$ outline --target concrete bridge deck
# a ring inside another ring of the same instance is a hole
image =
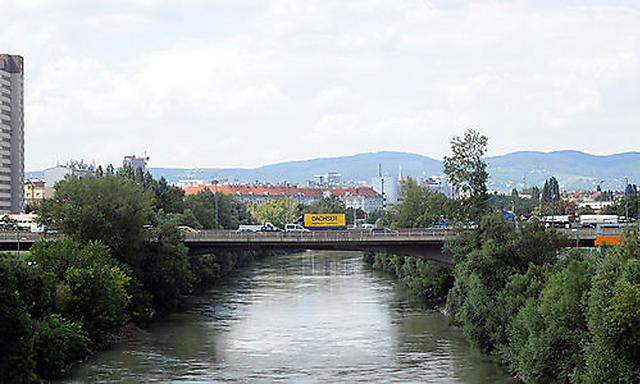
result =
[[[194,253],[218,249],[302,249],[371,251],[388,252],[424,258],[449,264],[453,262],[450,256],[443,253],[442,248],[445,241],[456,236],[458,232],[454,230],[404,229],[402,230],[381,233],[355,230],[335,231],[241,233],[233,230],[206,230],[185,234],[184,244]],[[0,249],[5,250],[27,249],[38,240],[45,239],[57,240],[62,236],[57,234],[42,234],[23,232],[0,232]],[[593,246],[597,232],[593,229],[559,229],[569,240],[568,246]]]

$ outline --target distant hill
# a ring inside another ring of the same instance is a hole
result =
[[[500,190],[508,190],[522,182],[523,176],[527,185],[542,185],[547,177],[554,176],[559,180],[562,189],[570,190],[585,189],[594,189],[601,181],[604,189],[621,189],[624,185],[624,177],[628,176],[630,183],[640,183],[640,152],[632,152],[601,156],[593,155],[582,152],[566,150],[568,151],[540,152],[524,151],[488,158],[489,172],[491,176],[491,187]]]
[[[628,176],[631,183],[640,183],[640,152],[633,152],[602,156],[593,155],[577,151],[536,152],[532,151],[522,151],[487,158],[490,177],[489,188],[508,191],[515,187],[519,188],[523,178],[527,186],[542,185],[547,178],[553,175],[559,180],[562,188],[568,190],[593,189],[602,179],[604,188],[619,189],[624,185],[623,177]],[[317,174],[322,174],[332,171],[340,172],[345,180],[369,180],[377,174],[378,164],[382,164],[385,175],[397,175],[401,165],[405,176],[424,177],[442,174],[442,162],[422,155],[403,152],[382,151],[349,156],[286,162],[250,169],[240,168],[202,168],[196,169],[174,168],[149,168],[155,178],[163,177],[171,182],[189,178],[210,180],[214,179],[227,180],[231,182],[251,182],[256,181],[301,183]],[[27,172],[26,177],[42,177],[42,172]]]

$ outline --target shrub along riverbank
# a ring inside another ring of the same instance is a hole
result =
[[[640,383],[640,243],[637,230],[626,232],[621,245],[589,253],[582,251],[566,251],[561,248],[562,240],[554,232],[541,230],[534,226],[513,227],[497,214],[481,218],[478,230],[466,232],[445,245],[456,261],[452,269],[429,262],[391,255],[367,254],[364,260],[374,268],[392,273],[414,294],[431,303],[446,303],[447,312],[453,324],[460,326],[469,341],[483,351],[492,355],[516,377],[524,382],[621,383]]]
[[[127,322],[142,325],[180,308],[186,296],[211,287],[227,276],[259,257],[268,256],[274,252],[223,252],[189,255],[183,243],[179,225],[196,220],[202,209],[190,211],[191,201],[185,201],[181,190],[126,168],[117,174],[111,169],[85,179],[70,178],[57,184],[54,197],[43,202],[38,211],[44,224],[65,234],[65,239],[57,242],[41,242],[34,245],[30,252],[21,254],[0,254],[0,375],[1,383],[26,383],[60,377],[68,366],[109,344]],[[221,217],[233,224],[241,221],[243,211],[229,203],[229,208]]]
[[[211,287],[237,270],[252,263],[254,259],[270,255],[274,252],[239,252],[211,253],[189,256],[182,265],[178,260],[150,269],[142,285],[129,266],[119,262],[111,256],[107,247],[98,241],[85,244],[69,239],[58,242],[44,242],[36,244],[31,253],[17,257],[13,254],[0,254],[0,332],[3,341],[0,345],[0,383],[26,383],[41,379],[53,379],[61,376],[69,365],[82,360],[93,352],[103,348],[111,342],[125,324],[131,321],[141,325],[172,310],[178,309],[185,296]],[[172,273],[180,271],[180,275],[171,278]]]

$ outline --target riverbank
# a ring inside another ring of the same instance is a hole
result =
[[[375,270],[383,271],[389,274],[399,281],[409,294],[415,297],[422,302],[426,303],[435,308],[444,308],[448,292],[452,288],[454,280],[451,267],[438,263],[424,260],[413,257],[384,253],[365,252],[363,255],[363,261]]]
[[[445,301],[450,322],[460,327],[469,342],[504,366],[515,377],[524,382],[568,382],[573,383],[640,382],[640,317],[637,312],[640,302],[640,241],[636,230],[626,232],[620,245],[595,252],[568,251],[556,246],[562,242],[555,234],[542,231],[532,226],[513,229],[499,217],[484,219],[478,231],[465,233],[446,245],[457,263],[452,270],[422,265],[423,261],[386,254],[367,254],[364,259],[372,268],[390,273],[403,285],[424,301],[436,303]]]
[[[183,309],[188,295],[205,291],[232,277],[236,272],[252,264],[255,260],[290,252],[270,251],[222,252],[193,255],[188,258],[187,272],[191,275],[189,286],[178,290],[160,292],[139,289],[139,279],[129,273],[127,266],[119,266],[110,258],[108,250],[100,244],[83,245],[70,240],[35,244],[30,254],[17,256],[12,253],[0,254],[1,290],[6,299],[2,305],[1,324],[10,324],[12,328],[2,328],[3,344],[0,349],[3,354],[0,366],[0,382],[26,383],[62,377],[72,367],[115,344],[140,335],[140,329],[164,318],[173,311]],[[170,298],[177,304],[164,306],[162,311],[154,310],[152,295]],[[171,287],[173,283],[169,281],[155,287]],[[139,300],[147,294],[147,301]]]

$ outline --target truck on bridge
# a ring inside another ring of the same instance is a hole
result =
[[[298,219],[298,224],[303,227],[310,230],[347,230],[346,219],[346,215],[343,213],[321,213],[317,214],[313,213],[306,213]]]

